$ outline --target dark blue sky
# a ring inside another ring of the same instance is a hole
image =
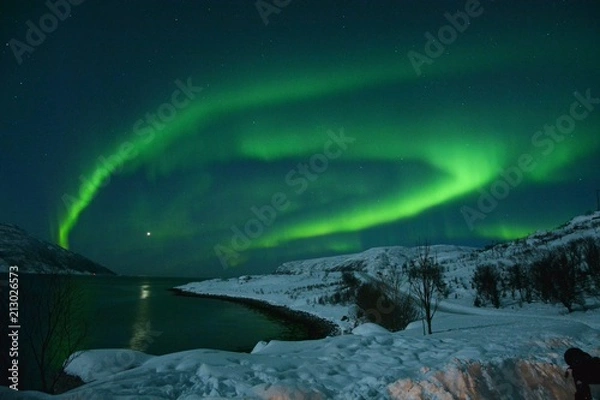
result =
[[[600,149],[600,116],[597,38],[600,9],[596,2],[399,1],[298,1],[261,3],[263,16],[253,1],[75,1],[25,2],[3,1],[1,16],[3,89],[0,94],[0,221],[17,224],[38,237],[56,242],[124,274],[211,276],[260,273],[272,270],[282,261],[357,251],[379,245],[415,245],[422,242],[483,245],[554,227],[575,215],[595,209]]]

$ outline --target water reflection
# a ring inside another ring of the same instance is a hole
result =
[[[160,336],[162,332],[152,330],[150,319],[150,304],[151,286],[146,283],[140,284],[140,294],[134,323],[132,327],[132,336],[129,342],[129,347],[134,350],[145,352],[154,341],[154,337]]]
[[[150,294],[150,285],[144,284],[140,287],[141,290],[140,299],[143,299],[141,300],[148,298]]]

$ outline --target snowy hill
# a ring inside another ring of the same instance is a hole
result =
[[[186,292],[224,297],[257,299],[278,306],[285,306],[298,311],[310,313],[325,319],[339,326],[341,332],[347,332],[355,326],[356,321],[352,321],[352,309],[348,305],[322,304],[322,299],[329,299],[344,287],[342,276],[343,272],[352,272],[364,281],[381,279],[418,256],[423,248],[413,247],[392,246],[374,248],[354,254],[287,262],[283,264],[271,275],[246,276],[224,280],[211,280],[184,285],[178,289]],[[461,246],[439,245],[430,246],[430,252],[445,271],[445,278],[450,288],[450,297],[440,305],[442,310],[458,310],[465,307],[472,311],[475,293],[471,286],[471,279],[477,266],[485,264],[500,267],[506,267],[519,263],[530,263],[534,255],[555,249],[572,241],[589,238],[600,239],[600,211],[590,215],[576,217],[554,230],[546,232],[536,232],[528,237],[482,249]],[[546,307],[538,304],[529,307]],[[556,307],[556,312],[563,311]]]
[[[10,265],[17,265],[20,273],[48,273],[101,274],[115,275],[112,271],[80,255],[64,249],[57,245],[34,238],[22,229],[15,225],[5,224],[0,224],[0,271],[7,271]]]
[[[381,247],[350,255],[289,262],[279,267],[274,274],[189,283],[177,289],[205,296],[251,299],[311,314],[338,326],[338,334],[321,339],[298,342],[259,342],[250,354],[201,349],[160,356],[152,356],[129,350],[109,349],[83,352],[66,369],[90,383],[62,395],[52,396],[32,392],[20,393],[23,399],[201,399],[300,399],[304,400],[421,399],[544,399],[571,399],[574,393],[573,380],[564,377],[563,352],[570,347],[579,347],[594,355],[600,355],[600,306],[595,298],[589,299],[589,308],[569,313],[562,306],[537,301],[520,305],[507,301],[501,309],[473,307],[474,294],[470,280],[477,266],[483,264],[501,267],[530,260],[532,252],[552,250],[573,240],[600,237],[600,213],[575,218],[552,232],[538,232],[526,238],[484,249],[440,245],[431,247],[431,253],[444,268],[446,280],[450,286],[450,296],[440,303],[440,308],[434,319],[432,335],[423,335],[421,320],[413,322],[404,330],[392,333],[374,324],[361,322],[353,305],[345,301],[327,302],[344,287],[344,274],[350,272],[363,282],[385,279],[388,273],[418,255],[421,248]],[[600,389],[592,387],[595,398],[600,399]],[[0,387],[0,398],[10,392]]]

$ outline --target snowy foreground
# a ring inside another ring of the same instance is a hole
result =
[[[194,350],[156,357],[126,350],[97,350],[86,353],[74,360],[69,369],[91,383],[59,396],[49,396],[31,392],[21,398],[100,399],[340,399],[571,399],[573,391],[572,381],[564,377],[563,350],[574,344],[598,353],[599,331],[584,324],[543,318],[524,318],[484,316],[454,316],[438,320],[438,333],[424,338],[419,326],[400,333],[390,334],[371,324],[358,326],[351,334],[304,342],[287,342],[273,341],[267,344],[258,344],[251,354],[236,353],[211,350]],[[9,395],[6,389],[0,395]]]
[[[81,377],[87,384],[62,395],[51,396],[35,392],[21,392],[18,397],[7,388],[0,388],[0,398],[53,399],[292,399],[304,400],[353,399],[573,399],[573,380],[564,376],[563,352],[573,345],[595,355],[600,355],[600,312],[597,307],[568,314],[559,306],[541,304],[519,305],[506,299],[502,309],[475,308],[469,280],[475,266],[483,261],[504,265],[519,261],[529,248],[542,246],[551,247],[565,242],[568,237],[600,236],[600,213],[585,217],[579,217],[553,233],[541,232],[526,239],[484,251],[452,246],[433,246],[437,259],[446,269],[446,277],[451,289],[450,298],[442,302],[433,322],[434,335],[424,336],[420,320],[403,331],[391,333],[375,324],[361,322],[352,306],[320,304],[340,288],[342,271],[351,270],[364,281],[385,275],[387,270],[418,254],[419,249],[398,247],[371,249],[359,254],[287,263],[278,268],[275,274],[191,283],[177,288],[188,293],[254,299],[312,314],[337,325],[341,334],[311,341],[258,343],[250,354],[201,349],[159,356],[154,356],[123,349],[88,351],[76,357],[68,367],[68,372]],[[595,398],[600,399],[600,391],[593,387]]]

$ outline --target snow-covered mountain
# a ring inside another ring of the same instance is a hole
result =
[[[276,306],[282,306],[321,317],[337,325],[343,333],[351,330],[357,322],[352,317],[353,309],[346,304],[327,304],[329,300],[344,288],[343,272],[351,272],[363,281],[386,278],[393,271],[421,254],[422,247],[389,246],[373,248],[354,254],[287,262],[278,267],[272,275],[245,276],[224,280],[220,279],[191,283],[178,288],[184,291],[203,295],[260,300]],[[476,295],[471,285],[471,278],[478,265],[508,267],[517,263],[528,263],[537,255],[551,250],[575,240],[582,240],[588,238],[600,239],[600,211],[586,216],[579,216],[551,231],[537,232],[527,237],[481,249],[461,246],[443,245],[433,245],[429,247],[430,253],[444,269],[445,277],[450,289],[450,296],[442,305],[442,309],[457,309],[464,306],[471,309]]]
[[[507,266],[519,262],[529,260],[534,253],[545,250],[551,250],[575,240],[590,238],[600,238],[600,211],[589,215],[576,217],[552,231],[539,231],[527,237],[487,247],[483,249],[462,246],[440,245],[430,245],[430,252],[440,264],[447,266],[449,274],[446,278],[453,278],[457,271],[466,272],[473,272],[475,266],[483,263]],[[276,269],[275,274],[304,274],[317,271],[329,272],[342,271],[356,271],[375,275],[379,272],[384,272],[391,267],[402,265],[409,260],[418,256],[422,248],[416,247],[391,246],[372,248],[362,252],[354,254],[287,262]]]
[[[115,275],[112,271],[80,255],[62,248],[59,246],[33,237],[16,225],[6,224],[0,224],[0,271],[7,271],[10,265],[17,265],[20,273],[58,273],[81,274],[102,274]]]

